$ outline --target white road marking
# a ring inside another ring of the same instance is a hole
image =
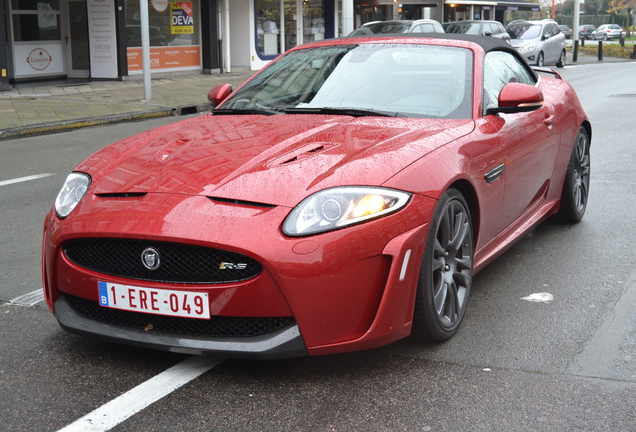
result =
[[[174,391],[224,361],[226,359],[201,356],[193,356],[174,366],[116,398],[97,409],[58,431],[59,432],[104,432],[113,428],[148,406]]]
[[[40,302],[44,301],[43,289],[39,289],[26,294],[25,294],[14,299],[9,301],[9,303],[18,305],[29,306],[33,306]]]
[[[0,181],[0,186],[3,186],[17,183],[29,181],[52,176],[57,175],[54,173],[45,173],[41,174],[34,175],[18,178],[12,179],[10,180]]]

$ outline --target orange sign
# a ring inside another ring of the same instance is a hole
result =
[[[200,46],[183,46],[181,47],[150,47],[150,62],[151,70],[158,69],[167,69],[191,67],[201,67],[200,52]],[[142,60],[142,48],[127,48],[127,52],[128,68],[129,72],[139,71],[143,71]]]

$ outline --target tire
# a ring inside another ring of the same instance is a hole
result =
[[[558,215],[559,219],[565,222],[572,223],[580,222],[585,212],[588,200],[590,181],[590,144],[587,132],[583,127],[580,127],[575,140],[567,170],[563,187],[560,208]]]
[[[590,35],[592,36],[592,40],[596,40],[596,35],[594,34]]]
[[[419,276],[413,322],[413,335],[418,339],[430,342],[439,342],[449,339],[455,335],[464,317],[472,284],[474,253],[474,238],[470,213],[464,197],[455,189],[449,189],[440,199],[431,222]]]
[[[543,52],[541,52],[538,54],[537,61],[537,66],[539,67],[543,67],[544,65],[544,56]]]
[[[603,36],[603,40],[606,41],[608,40],[608,38],[607,34],[604,34]]]
[[[562,50],[559,60],[556,64],[557,68],[562,68],[565,66],[566,62],[566,51],[564,50]]]

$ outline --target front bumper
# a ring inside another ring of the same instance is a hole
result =
[[[69,303],[65,295],[60,295],[55,302],[54,306],[58,322],[63,329],[71,333],[94,337],[108,341],[184,354],[199,355],[216,355],[232,357],[269,359],[305,356],[307,352],[298,327],[294,324],[270,334],[261,336],[237,338],[228,337],[220,338],[213,338],[190,335],[180,335],[147,331],[141,328],[135,329],[109,324],[90,319],[77,312]]]
[[[43,275],[46,300],[64,330],[118,342],[177,352],[267,358],[334,353],[372,348],[392,342],[408,335],[410,331],[415,294],[427,225],[435,206],[435,200],[416,196],[399,212],[364,224],[305,238],[288,238],[281,233],[280,226],[290,209],[279,207],[266,209],[215,203],[202,196],[151,194],[135,202],[87,196],[67,219],[59,220],[52,211],[46,219],[43,247]],[[89,319],[74,311],[64,297],[68,295],[98,302],[97,282],[102,281],[139,286],[140,281],[105,275],[76,265],[65,256],[63,246],[68,240],[87,238],[133,238],[138,240],[179,242],[198,246],[219,248],[246,255],[258,261],[264,269],[260,275],[247,281],[209,285],[191,285],[143,281],[143,286],[158,289],[202,290],[208,293],[213,316],[248,317],[292,316],[296,324],[269,334],[244,338],[178,335],[118,326]]]

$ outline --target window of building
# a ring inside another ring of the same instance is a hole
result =
[[[149,40],[151,47],[172,46],[199,45],[199,32],[198,0],[187,2],[170,2],[166,0],[148,1]],[[126,44],[128,48],[141,47],[141,29],[140,2],[136,0],[126,0],[126,10],[125,14],[126,28]]]
[[[13,33],[13,38],[15,42],[41,41],[53,40],[61,40],[61,34],[60,10],[58,0],[45,0],[41,1],[31,0],[12,0],[11,5],[11,9]]]
[[[273,58],[277,55],[300,44],[324,39],[326,30],[325,25],[325,13],[322,0],[270,0],[255,0],[257,49],[261,57],[266,59]]]

